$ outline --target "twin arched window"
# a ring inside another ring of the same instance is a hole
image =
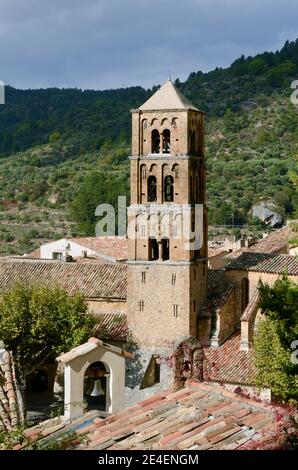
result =
[[[174,200],[174,178],[169,175],[164,178],[164,189],[163,187],[164,195],[164,201],[167,202],[173,202]],[[157,181],[155,176],[151,175],[148,177],[147,184],[147,192],[148,196],[147,198],[148,202],[156,202],[157,200]]]
[[[155,261],[159,259],[159,248],[160,250],[159,244],[156,238],[154,237],[150,237],[148,241],[148,257],[149,261]],[[164,261],[169,260],[170,256],[170,242],[168,238],[164,236],[161,241],[161,259]]]
[[[167,129],[163,130],[161,137],[159,132],[157,129],[154,129],[151,134],[151,152],[154,153],[170,153],[170,131]],[[162,136],[162,141],[161,143],[161,138]]]

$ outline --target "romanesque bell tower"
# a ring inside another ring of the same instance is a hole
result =
[[[144,347],[154,348],[167,347],[189,336],[198,337],[198,315],[206,295],[207,271],[207,230],[204,149],[204,114],[191,104],[169,80],[144,104],[138,109],[132,110],[132,127],[131,186],[131,204],[128,210],[129,237],[128,271],[128,320],[130,329],[138,343]]]

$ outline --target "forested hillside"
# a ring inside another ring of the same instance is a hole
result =
[[[100,91],[71,89],[19,90],[6,87],[6,104],[0,108],[0,253],[21,253],[32,249],[43,241],[70,233],[93,234],[95,206],[102,201],[113,202],[118,194],[128,194],[128,166],[130,122],[129,109],[138,107],[157,89],[147,90],[138,87],[116,90]],[[208,73],[191,73],[186,82],[182,83],[177,79],[175,83],[190,100],[206,113],[206,146],[210,223],[216,225],[239,225],[251,223],[249,211],[253,203],[263,199],[272,199],[281,213],[287,218],[294,216],[297,195],[294,184],[298,149],[298,112],[290,101],[291,81],[298,78],[298,40],[286,44],[280,51],[236,60],[228,69],[216,69]]]

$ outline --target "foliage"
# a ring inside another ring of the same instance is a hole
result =
[[[19,444],[25,445],[28,444],[28,440],[25,435],[24,432],[24,427],[20,426],[18,429],[11,431],[0,431],[0,450],[8,450],[13,449],[14,445]]]
[[[259,326],[254,345],[256,358],[257,376],[256,382],[259,387],[267,386],[271,388],[274,395],[286,401],[290,400],[294,400],[298,401],[298,365],[292,362],[291,358],[292,350],[291,346],[293,341],[298,340],[298,285],[293,283],[284,275],[281,279],[276,281],[274,287],[261,283],[259,288],[261,295],[261,301],[260,306],[265,315],[265,320],[261,321]]]
[[[57,437],[51,437],[44,441],[38,439],[43,439],[42,431],[46,430],[46,426],[41,426],[40,431],[36,436],[38,441],[32,443],[26,435],[26,431],[25,427],[21,426],[19,428],[13,431],[0,431],[0,450],[12,450],[15,445],[20,445],[27,450],[62,450],[67,449],[73,445],[81,444],[87,442],[87,436],[80,435],[73,431],[67,431],[62,433]]]
[[[128,185],[128,175],[126,170],[120,172],[116,170],[114,161],[115,155],[114,158],[109,157],[110,163],[108,170],[104,164],[102,171],[91,172],[86,175],[80,187],[77,191],[70,205],[70,215],[77,224],[79,232],[89,235],[94,236],[95,232],[95,226],[97,219],[95,215],[95,210],[98,205],[103,203],[112,205],[115,210],[116,218],[118,214],[118,196],[125,196],[127,199],[129,190]],[[114,172],[111,168],[115,168]]]
[[[67,449],[73,445],[78,445],[78,444],[86,442],[87,439],[85,435],[75,433],[74,431],[69,431],[63,433],[56,438],[52,437],[53,438],[48,439],[44,442],[37,442],[32,444],[28,450],[63,450]]]
[[[87,306],[82,294],[77,294],[71,297],[60,287],[49,287],[41,285],[33,285],[15,284],[10,291],[2,295],[0,302],[0,324],[1,338],[4,342],[8,350],[12,351],[17,359],[24,375],[31,373],[39,366],[47,360],[52,360],[58,355],[84,342],[90,334],[94,319],[86,313]]]

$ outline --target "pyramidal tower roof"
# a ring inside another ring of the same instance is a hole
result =
[[[199,111],[174,85],[171,80],[167,80],[154,95],[151,96],[139,109],[143,111],[154,110],[169,110],[173,109],[177,110],[182,109],[186,110],[189,109]]]

